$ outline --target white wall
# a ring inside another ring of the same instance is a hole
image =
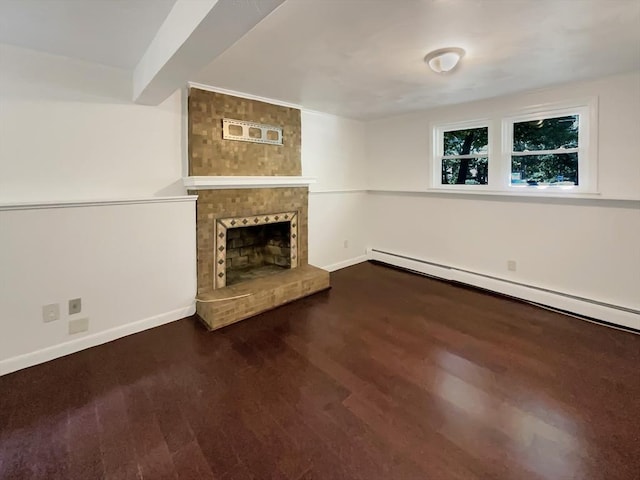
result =
[[[640,309],[640,201],[541,199],[438,193],[401,193],[397,191],[426,190],[427,186],[431,134],[429,128],[431,122],[470,120],[512,111],[522,107],[595,95],[599,97],[599,190],[603,197],[627,197],[640,199],[640,164],[637,153],[640,148],[640,75],[633,74],[547,89],[541,91],[442,108],[369,122],[366,131],[369,188],[379,191],[369,194],[367,206],[369,221],[368,246],[433,262],[634,309]],[[506,271],[508,259],[517,260],[517,272]],[[402,233],[388,226],[391,220],[402,225]]]
[[[156,108],[131,103],[130,75],[119,70],[8,46],[0,46],[0,374],[192,314],[196,289],[195,262],[195,205],[192,200],[176,199],[146,203],[8,210],[6,205],[25,202],[59,202],[68,200],[111,199],[185,195],[182,185],[181,141],[183,116],[180,91]],[[67,300],[81,296],[84,309],[78,317],[90,317],[89,333],[68,336]],[[42,323],[42,305],[59,302],[63,318],[56,322]]]
[[[309,260],[311,264],[332,270],[344,267],[364,260],[366,244],[365,227],[365,215],[366,185],[364,173],[366,169],[365,142],[365,127],[363,122],[339,117],[332,115],[302,110],[302,159],[303,175],[317,177],[317,183],[310,186],[309,207]]]
[[[156,203],[143,203],[0,211],[0,374],[5,373],[190,315],[194,312],[194,293],[196,289],[195,252],[195,212],[193,200],[180,198]],[[69,318],[90,318],[88,333],[68,335]],[[60,304],[61,319],[45,324],[42,319],[42,305]],[[68,299],[82,298],[82,312],[70,317],[68,313]]]
[[[352,265],[366,260],[365,256],[367,243],[366,230],[366,192],[319,193],[311,193],[309,199],[309,263],[332,271]]]
[[[640,73],[605,78],[595,81],[572,84],[525,93],[424,111],[368,122],[366,136],[368,157],[367,184],[370,189],[383,190],[424,190],[428,185],[431,144],[430,124],[496,117],[517,113],[520,109],[549,103],[584,99],[593,96],[598,96],[599,122],[599,190],[602,196],[627,196],[640,199],[640,164],[636,160],[640,145],[640,117],[637,113],[640,103]]]
[[[0,44],[0,202],[6,202],[147,196],[152,195],[184,195],[180,181],[182,174],[181,156],[182,126],[181,92],[177,92],[157,108],[131,103],[130,73],[120,70]]]

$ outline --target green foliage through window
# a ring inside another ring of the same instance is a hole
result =
[[[461,159],[442,159],[442,184],[486,185],[488,181],[488,161],[487,157],[479,157],[481,158]]]
[[[488,134],[488,126],[481,128],[477,128],[444,132],[444,150],[443,155],[447,156],[452,155],[464,155],[480,153],[487,154]]]
[[[565,149],[577,149],[579,144],[579,115],[569,115],[560,117],[513,123],[513,152],[522,152],[526,154],[512,156],[511,181],[512,185],[528,185],[533,186],[544,185],[571,186],[578,185],[578,152],[561,153]],[[552,151],[555,153],[535,154],[540,151]]]
[[[578,153],[538,155],[512,156],[512,184],[517,185],[517,184],[530,185],[534,186],[547,184],[552,185],[578,185]]]
[[[513,151],[517,152],[543,150],[554,150],[562,148],[578,148],[579,124],[579,115],[570,115],[561,117],[514,123],[514,134]]]
[[[474,128],[443,132],[443,155],[454,158],[442,158],[441,180],[442,184],[483,185],[488,183],[488,160],[487,156],[488,146],[488,127]],[[466,156],[466,158],[455,158]]]

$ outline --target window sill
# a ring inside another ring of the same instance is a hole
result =
[[[421,190],[387,189],[382,188],[378,189],[368,189],[367,191],[371,193],[384,193],[417,194],[450,196],[480,196],[507,197],[515,199],[520,198],[553,199],[565,199],[578,200],[640,202],[640,197],[620,196],[604,196],[600,193],[588,192],[551,192],[546,189],[543,191],[522,191],[498,190],[480,189],[471,191],[470,189],[440,188],[429,188]]]
[[[526,187],[513,187],[503,190],[495,190],[482,188],[481,186],[469,186],[466,188],[441,188],[435,187],[426,189],[427,192],[451,193],[458,194],[511,196],[520,197],[563,198],[581,198],[586,199],[588,198],[599,199],[603,198],[599,192],[578,192],[550,187],[548,188]],[[473,191],[469,190],[473,187]]]

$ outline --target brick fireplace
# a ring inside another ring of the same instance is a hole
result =
[[[329,287],[329,273],[308,264],[308,187],[302,183],[300,150],[301,138],[300,113],[297,109],[191,88],[189,94],[189,177],[185,181],[191,193],[197,194],[197,256],[198,292],[197,313],[209,329],[216,329]],[[223,139],[223,118],[230,118],[240,121],[276,126],[282,129],[282,145],[277,145]]]

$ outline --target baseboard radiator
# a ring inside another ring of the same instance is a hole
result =
[[[370,248],[366,250],[368,259],[443,280],[467,285],[512,297],[575,316],[582,319],[622,328],[640,334],[640,310],[556,291],[446,265],[436,263],[396,253],[381,250],[374,248]]]

